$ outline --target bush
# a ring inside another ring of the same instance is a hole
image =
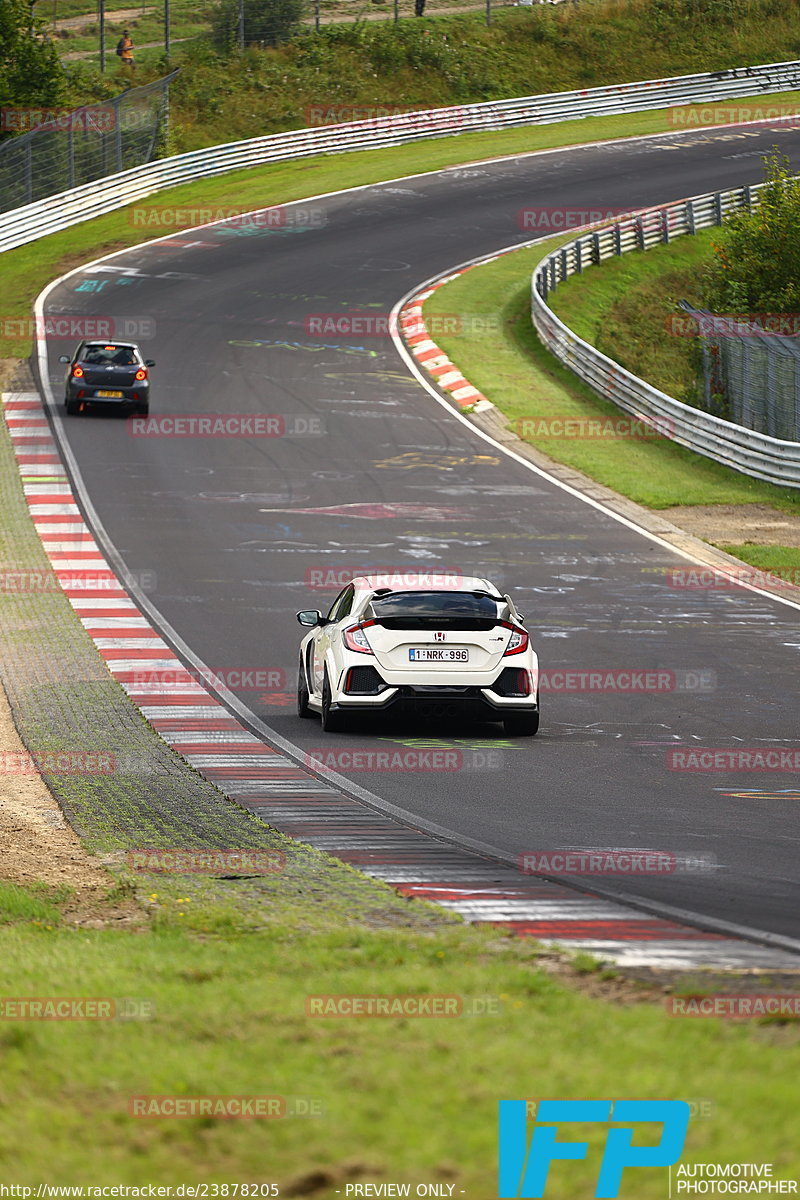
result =
[[[51,105],[60,101],[64,93],[64,77],[55,45],[44,37],[44,23],[31,17],[31,8],[27,0],[0,0],[0,104],[7,105],[46,104]]]
[[[751,212],[741,210],[725,218],[719,241],[713,243],[713,260],[704,276],[703,299],[705,306],[713,312],[726,313],[761,312],[790,313],[800,311],[800,179],[791,172],[788,159],[776,151],[764,159],[766,180],[758,206]]]

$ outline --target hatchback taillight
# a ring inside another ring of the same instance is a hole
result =
[[[508,644],[504,652],[504,656],[507,656],[521,653],[528,649],[529,637],[527,631],[509,622],[503,621],[502,626],[512,631]]]
[[[72,374],[74,378],[80,378],[84,376],[83,368],[78,365],[75,365],[72,370]]]
[[[148,373],[145,368],[141,368],[136,371],[134,379],[137,381],[141,381],[147,379]]]
[[[365,629],[375,624],[375,620],[370,620],[346,628],[343,632],[343,637],[347,648],[353,651],[372,655],[374,653],[366,637]]]

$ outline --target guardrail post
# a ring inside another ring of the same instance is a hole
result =
[[[666,244],[670,243],[669,216],[669,212],[666,208],[661,210],[662,228],[662,242]]]
[[[555,256],[551,256],[549,260],[550,275],[549,284],[551,291],[555,291],[557,287],[556,262]]]
[[[638,246],[641,251],[645,250],[645,237],[644,222],[642,217],[638,216],[635,220],[635,229]]]
[[[71,121],[70,126],[68,130],[67,145],[68,186],[71,190],[75,185],[74,141],[74,134]]]
[[[565,281],[568,276],[568,258],[566,249],[562,249],[560,252],[560,273],[561,281]]]
[[[595,232],[592,236],[592,260],[595,265],[600,265],[601,260],[600,251],[600,240],[599,233]]]
[[[694,202],[692,199],[686,202],[686,217],[688,232],[693,236],[696,232],[696,228]]]
[[[613,226],[614,232],[614,254],[618,256],[622,255],[621,227],[619,223],[618,223]]]
[[[25,187],[26,203],[30,204],[33,198],[32,193],[32,146],[30,141],[28,141],[25,148]]]
[[[753,195],[751,185],[746,185],[744,189],[744,205],[750,213],[752,212],[753,206]]]
[[[718,192],[714,194],[714,203],[715,225],[721,225],[723,220],[722,193]]]
[[[121,105],[115,106],[115,141],[116,171],[121,172],[123,168],[122,143],[121,114]]]
[[[581,241],[577,240],[574,244],[575,260],[575,272],[579,274],[582,273],[582,250]]]
[[[537,273],[535,282],[537,290],[542,300],[546,302],[548,294],[548,287],[546,270],[542,270]]]

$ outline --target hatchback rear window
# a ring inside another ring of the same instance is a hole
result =
[[[374,597],[370,605],[374,618],[380,623],[396,628],[424,628],[432,624],[441,626],[478,622],[478,627],[494,625],[501,618],[501,610],[507,610],[505,602],[488,596],[471,593],[447,591],[441,592],[420,592],[394,593]]]
[[[134,365],[137,361],[135,353],[131,348],[111,345],[91,345],[84,348],[81,357],[82,362],[92,365],[116,365],[127,366]]]

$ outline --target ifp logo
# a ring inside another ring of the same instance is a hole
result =
[[[690,1116],[688,1102],[675,1100],[544,1100],[538,1102],[533,1132],[529,1143],[527,1133],[527,1103],[523,1100],[499,1101],[499,1168],[498,1197],[502,1200],[537,1200],[544,1195],[551,1163],[560,1160],[581,1160],[587,1156],[588,1142],[557,1140],[558,1126],[563,1123],[588,1122],[614,1123],[619,1127],[608,1129],[594,1197],[604,1199],[617,1197],[625,1167],[666,1167],[677,1162],[682,1152]],[[654,1145],[633,1145],[634,1124],[655,1123],[663,1126],[659,1142]]]

